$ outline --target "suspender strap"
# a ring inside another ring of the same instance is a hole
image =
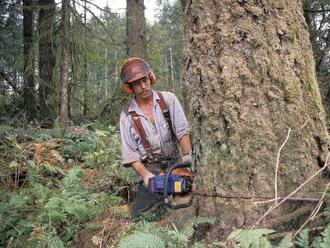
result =
[[[166,103],[162,94],[160,93],[162,92],[157,91],[157,93],[159,97],[160,100],[159,103],[161,109],[164,117],[168,124],[172,135],[174,139],[176,137],[174,132],[172,123],[169,110],[168,109]]]
[[[133,112],[130,112],[131,117],[134,123],[135,128],[139,135],[140,136],[143,147],[147,154],[150,159],[154,159],[154,155],[149,142],[146,137],[146,133],[144,128],[138,115],[135,111],[131,111]],[[157,91],[160,100],[159,103],[161,109],[164,117],[168,124],[172,135],[174,139],[176,137],[174,132],[173,129],[172,122],[170,117],[170,113],[168,109],[165,101],[163,95],[159,92]]]
[[[153,158],[154,157],[149,141],[147,140],[145,130],[138,115],[135,111],[131,112],[130,113],[130,114],[134,123],[134,125],[141,139],[141,142],[149,158]]]

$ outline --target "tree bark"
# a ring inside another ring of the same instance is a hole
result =
[[[127,0],[127,7],[126,11],[127,21],[127,28],[128,50],[128,57],[135,57],[146,58],[146,22],[144,12],[144,0]]]
[[[35,84],[34,80],[35,76],[34,71],[33,46],[33,9],[32,11],[33,4],[33,0],[23,0],[23,38],[24,48],[23,46],[24,54],[24,88],[23,93],[25,114],[28,121],[32,121],[35,119],[37,111],[36,101],[35,94]]]
[[[53,72],[55,64],[55,59],[53,43],[54,12],[55,12],[55,0],[39,0],[40,11],[39,14],[39,37],[40,35],[39,44],[39,76],[40,80],[39,85],[39,101],[40,109],[39,120],[42,122],[51,122],[55,119],[54,113],[56,113],[55,98],[54,100],[55,87],[53,79]]]
[[[69,64],[70,52],[69,48],[70,42],[70,35],[69,31],[70,25],[70,15],[69,11],[70,5],[70,0],[62,0],[62,34],[63,32],[62,41],[62,54],[61,77],[61,90],[60,113],[60,123],[61,127],[67,127],[69,119],[69,110],[68,105],[69,101],[68,96],[69,70]]]
[[[314,61],[308,36],[307,26],[304,19],[301,1],[282,0],[258,1],[240,1],[182,0],[183,6],[185,33],[184,58],[184,78],[188,85],[191,100],[192,134],[194,150],[194,162],[197,169],[196,188],[195,192],[208,195],[220,195],[237,196],[237,199],[224,199],[220,197],[198,197],[194,208],[195,214],[221,216],[220,234],[225,234],[233,227],[252,226],[265,211],[265,205],[254,205],[252,200],[238,198],[242,196],[258,197],[263,196],[274,197],[275,193],[274,183],[276,159],[280,148],[286,137],[289,128],[298,129],[308,120],[307,125],[300,131],[292,132],[280,155],[278,170],[278,197],[285,196],[308,178],[323,165],[328,149],[329,140],[324,121],[324,112],[315,75]],[[324,184],[325,178],[319,177],[302,189],[298,195],[318,196]],[[273,217],[299,207],[286,204],[286,207],[274,212]]]

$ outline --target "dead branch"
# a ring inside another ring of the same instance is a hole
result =
[[[276,203],[277,204],[278,195],[277,184],[279,163],[281,152],[283,148],[289,139],[291,131],[296,132],[297,132],[303,129],[307,124],[310,119],[310,117],[309,117],[302,126],[298,129],[293,130],[290,128],[289,127],[288,132],[285,140],[282,144],[278,152],[277,156],[277,160],[275,168],[275,178],[274,187]]]

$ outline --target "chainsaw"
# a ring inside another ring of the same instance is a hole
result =
[[[164,202],[166,206],[172,209],[176,209],[183,208],[191,206],[194,197],[190,196],[184,203],[174,204],[173,199],[178,198],[188,198],[184,196],[186,196],[192,191],[193,175],[187,168],[191,166],[191,162],[181,163],[175,164],[171,166],[166,170],[166,174],[161,174],[149,179],[147,188],[148,192],[157,193],[163,193]]]

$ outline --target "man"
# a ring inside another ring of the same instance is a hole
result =
[[[138,189],[132,211],[132,220],[136,221],[141,213],[162,200],[159,194],[147,192],[148,180],[165,170],[167,166],[182,161],[191,161],[191,144],[188,131],[189,126],[181,105],[175,95],[169,92],[156,92],[152,88],[156,81],[155,76],[147,62],[140,58],[131,58],[123,64],[121,71],[121,78],[124,84],[124,90],[129,94],[134,94],[134,96],[124,108],[120,117],[120,126],[122,150],[122,164],[125,166],[131,166],[142,179]]]

